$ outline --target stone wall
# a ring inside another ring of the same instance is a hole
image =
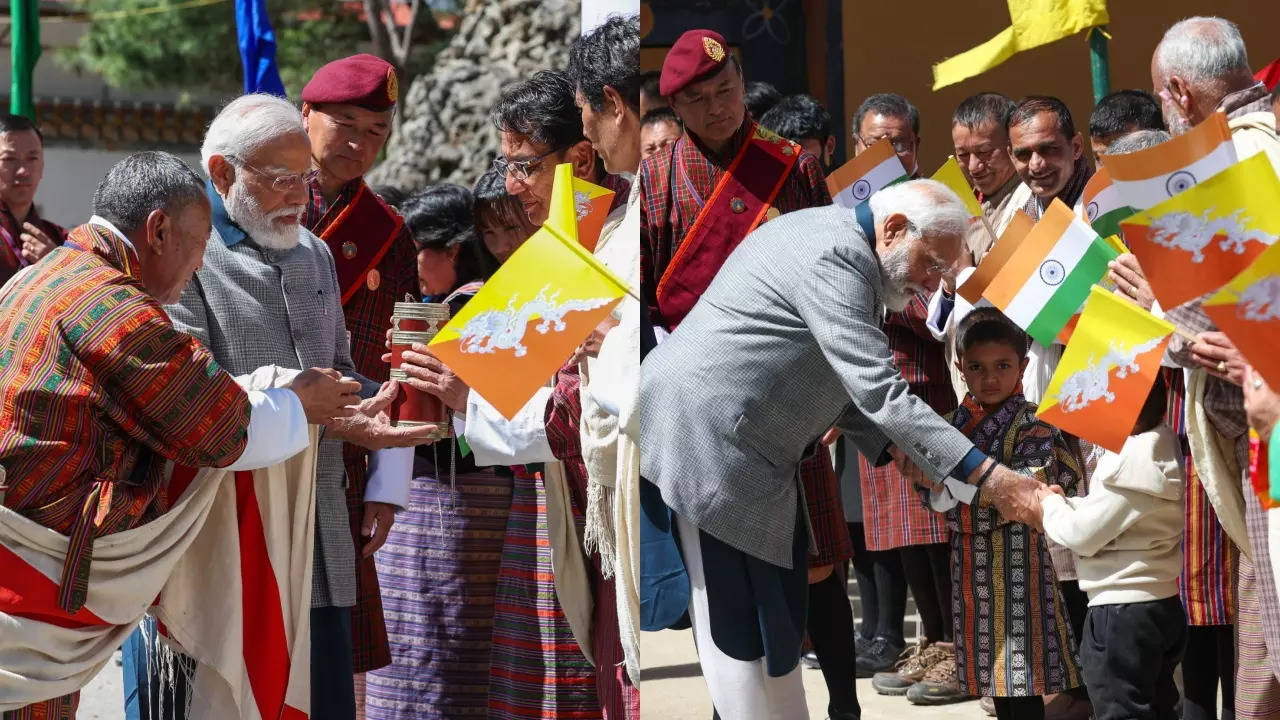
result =
[[[370,184],[390,184],[412,191],[434,182],[447,181],[470,187],[491,162],[499,148],[498,134],[487,116],[503,86],[541,69],[564,69],[569,45],[579,32],[579,0],[468,0],[457,32],[449,46],[438,55],[434,67],[412,80],[397,126],[387,145],[386,159],[368,175]]]

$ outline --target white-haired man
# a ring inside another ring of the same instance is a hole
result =
[[[935,181],[917,179],[879,192],[855,214],[837,207],[803,210],[775,219],[745,238],[674,333],[648,355],[641,371],[641,473],[652,480],[675,513],[691,587],[690,608],[702,666],[716,709],[728,719],[808,717],[797,666],[805,627],[807,525],[797,493],[796,469],[834,422],[866,457],[883,463],[895,458],[912,480],[970,502],[981,482],[983,502],[995,504],[1007,518],[1035,522],[1034,481],[995,463],[909,391],[895,366],[880,322],[885,308],[902,309],[916,292],[934,291],[958,259],[969,220],[957,196]]]
[[[1268,520],[1248,482],[1248,426],[1243,405],[1244,360],[1229,339],[1214,326],[1196,301],[1168,311],[1167,318],[1199,339],[1192,343],[1175,334],[1169,345],[1169,356],[1188,370],[1186,411],[1189,423],[1218,438],[1191,438],[1193,465],[1211,497],[1223,497],[1216,489],[1243,483],[1244,511],[1218,503],[1214,506],[1225,530],[1238,543],[1251,549],[1239,557],[1237,633],[1238,655],[1236,687],[1250,690],[1237,699],[1237,710],[1242,716],[1259,717],[1280,713],[1280,605],[1268,543]],[[1264,151],[1280,173],[1280,141],[1276,134],[1276,121],[1265,86],[1254,79],[1243,39],[1235,23],[1216,17],[1192,17],[1170,26],[1154,51],[1151,64],[1153,91],[1158,95],[1169,132],[1178,136],[1217,111],[1226,113],[1239,159]],[[1187,655],[1193,656],[1197,649],[1188,647]],[[1224,445],[1235,452],[1219,452]]]
[[[310,165],[310,146],[299,111],[286,101],[266,94],[244,95],[228,104],[211,123],[202,147],[202,165],[209,177],[207,191],[212,211],[212,233],[206,248],[202,268],[169,311],[176,326],[197,337],[230,372],[247,373],[263,365],[331,367],[361,381],[365,399],[358,414],[329,424],[319,447],[316,483],[316,527],[312,581],[311,646],[312,719],[351,719],[355,714],[350,615],[355,599],[355,543],[348,519],[342,446],[344,440],[375,450],[364,501],[403,509],[408,503],[413,445],[425,443],[432,428],[412,429],[390,427],[385,410],[397,391],[394,382],[380,386],[358,374],[352,362],[333,257],[325,243],[300,225],[308,194],[305,177]],[[186,717],[181,703],[174,703],[177,717]]]

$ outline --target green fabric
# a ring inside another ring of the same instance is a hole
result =
[[[39,0],[10,0],[11,16],[11,102],[10,113],[35,120],[32,98],[32,78],[35,66],[41,54],[39,30]]]
[[[1269,477],[1269,484],[1273,486],[1280,484],[1280,421],[1274,427],[1269,440],[1268,445]]]

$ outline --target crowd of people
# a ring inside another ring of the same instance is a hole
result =
[[[635,493],[636,430],[625,423],[637,387],[639,302],[624,300],[515,418],[506,419],[420,344],[404,354],[400,382],[390,382],[388,340],[395,303],[422,300],[458,310],[548,217],[556,166],[567,163],[575,176],[614,191],[613,205],[594,251],[598,260],[638,290],[637,205],[627,189],[640,161],[638,20],[616,16],[572,43],[568,67],[542,70],[504,88],[490,115],[502,152],[470,188],[445,182],[418,188],[370,187],[365,181],[391,132],[398,92],[394,66],[370,54],[347,57],[319,67],[295,103],[263,93],[240,96],[220,109],[202,140],[199,174],[166,152],[137,152],[113,167],[84,211],[92,219],[68,232],[39,216],[33,205],[43,166],[40,130],[26,118],[8,116],[0,127],[0,195],[5,245],[0,251],[3,359],[0,422],[0,495],[6,509],[71,539],[51,621],[73,624],[85,614],[95,543],[159,517],[169,505],[167,464],[244,470],[274,465],[306,445],[306,425],[321,426],[315,451],[314,538],[309,587],[310,711],[311,718],[639,718],[635,567],[626,522],[614,523],[615,493]],[[195,677],[196,659],[150,615],[124,644],[125,713],[128,718],[188,718],[208,700]],[[395,425],[387,412],[402,385],[432,394],[451,411],[451,436],[436,442],[442,425]],[[11,708],[12,698],[0,697],[5,720],[75,717],[79,697],[74,692]],[[283,387],[246,393],[234,380],[269,366],[302,371]],[[60,673],[14,660],[2,669],[19,679]],[[0,603],[6,618],[25,616],[12,596]]]
[[[833,118],[811,95],[783,96],[753,80],[716,31],[688,30],[642,87],[641,244],[645,305],[657,340],[642,362],[642,497],[651,539],[644,544],[642,598],[653,608],[647,628],[691,626],[716,715],[726,719],[807,718],[800,666],[821,668],[832,720],[860,718],[855,678],[870,678],[874,691],[923,706],[977,699],[1000,718],[1217,718],[1257,718],[1280,714],[1280,615],[1265,512],[1250,485],[1249,429],[1272,438],[1280,400],[1195,302],[1161,310],[1133,253],[1111,261],[1106,278],[1124,298],[1171,321],[1179,330],[1123,451],[1104,450],[1035,417],[1064,347],[1037,343],[996,308],[972,306],[955,292],[1020,211],[1037,221],[1056,200],[1087,218],[1082,198],[1087,182],[1108,157],[1158,146],[1220,111],[1226,115],[1239,159],[1263,152],[1280,173],[1279,98],[1254,78],[1239,29],[1223,18],[1197,17],[1170,26],[1151,56],[1152,91],[1126,88],[1103,97],[1080,132],[1068,104],[1048,94],[1017,99],[989,91],[964,99],[950,117],[953,153],[986,217],[972,220],[955,192],[923,175],[918,153],[924,117],[897,92],[870,95],[851,116],[854,155],[887,140],[909,179],[878,191],[855,209],[833,206],[823,173],[833,171]],[[908,589],[919,615],[919,639],[908,647],[903,628]],[[844,591],[851,568],[861,603],[855,619]]]

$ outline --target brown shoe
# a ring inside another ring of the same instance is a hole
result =
[[[926,644],[922,642],[904,651],[895,671],[875,673],[871,684],[878,694],[894,696],[905,695],[908,689],[923,678],[926,672],[935,664],[947,655],[947,650],[939,644]]]
[[[906,695],[909,702],[919,705],[940,705],[954,703],[970,699],[969,693],[959,687],[957,665],[954,652],[948,652],[941,659],[928,669],[920,681],[910,687]]]

